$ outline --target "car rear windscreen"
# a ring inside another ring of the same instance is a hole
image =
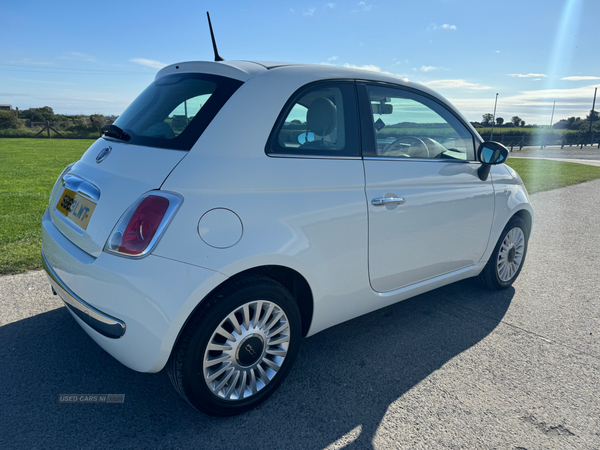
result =
[[[155,81],[137,97],[135,101],[127,108],[114,124],[130,136],[128,143],[153,147],[182,150],[190,150],[214,117],[231,96],[243,83],[237,80],[214,75],[194,73],[183,73],[163,76]]]

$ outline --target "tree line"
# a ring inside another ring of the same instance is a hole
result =
[[[571,117],[567,119],[562,119],[552,125],[553,129],[575,130],[584,133],[590,132],[590,126],[592,124],[591,131],[596,132],[600,132],[600,115],[597,111],[591,110],[584,120],[579,117]],[[513,116],[509,122],[505,122],[504,118],[498,117],[494,120],[493,114],[482,114],[482,122],[470,122],[475,127],[490,127],[493,125],[499,127],[525,127],[526,123],[518,116]],[[530,126],[537,127],[537,125],[526,125]]]
[[[61,131],[80,132],[95,132],[100,133],[100,130],[105,124],[114,122],[118,116],[106,116],[99,114],[91,114],[87,120],[85,115],[67,115],[55,114],[52,108],[48,106],[38,108],[30,108],[26,110],[0,110],[0,130],[24,130],[28,128],[32,128],[39,124],[44,124],[47,122],[56,123],[56,128]]]

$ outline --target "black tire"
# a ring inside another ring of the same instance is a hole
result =
[[[214,416],[233,416],[247,411],[266,401],[281,384],[291,369],[297,353],[301,336],[301,322],[299,308],[291,294],[280,284],[266,277],[247,277],[227,284],[205,299],[189,321],[176,343],[168,363],[168,374],[175,389],[191,406],[206,414]],[[207,350],[210,342],[211,347],[220,346],[230,347],[231,350]],[[231,317],[238,322],[239,335],[234,327]],[[214,364],[214,360],[228,357],[228,361]],[[225,367],[223,373],[213,380],[209,379]],[[270,330],[264,331],[271,321],[275,323]],[[215,392],[221,383],[226,383],[225,387]],[[231,340],[225,337],[227,333],[235,338]],[[280,333],[272,333],[280,328],[284,330]],[[287,342],[271,344],[283,340]],[[279,311],[283,313],[278,320]],[[232,397],[226,398],[228,392]],[[270,305],[274,305],[271,313]],[[278,370],[272,370],[278,365]]]
[[[478,277],[479,282],[484,286],[493,290],[500,290],[510,287],[518,277],[525,261],[527,251],[529,235],[529,231],[524,220],[515,216],[508,223],[504,229],[486,265]],[[511,275],[503,274],[499,268],[500,262],[499,258],[503,243],[508,234],[515,229],[520,230],[523,236],[523,241],[522,256],[516,272]]]

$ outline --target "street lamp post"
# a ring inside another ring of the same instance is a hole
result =
[[[493,140],[493,136],[495,120],[496,109],[498,96],[498,93],[496,93],[495,103],[493,116],[492,127],[490,138],[490,142],[491,141]]]

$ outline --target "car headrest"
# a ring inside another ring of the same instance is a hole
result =
[[[310,105],[307,112],[307,124],[308,130],[320,136],[327,136],[334,130],[337,124],[337,118],[336,109],[333,103],[327,98],[320,97],[314,100]]]

